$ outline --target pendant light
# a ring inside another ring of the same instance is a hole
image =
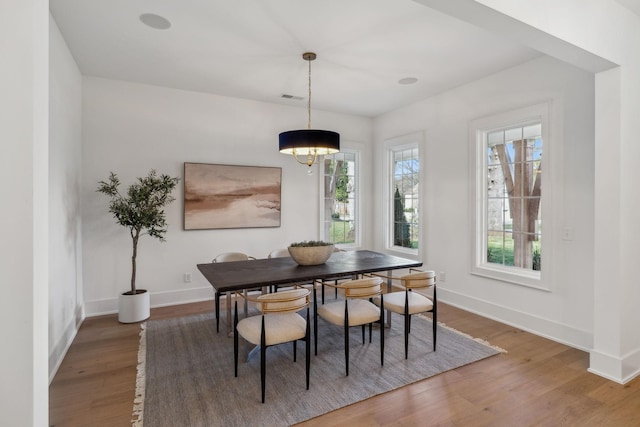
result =
[[[340,135],[336,132],[325,130],[311,129],[311,61],[316,60],[316,54],[312,52],[306,52],[301,57],[308,62],[308,102],[307,106],[308,112],[308,118],[307,129],[286,131],[279,134],[279,149],[281,153],[292,155],[299,163],[304,164],[310,167],[315,163],[318,156],[333,154],[339,152],[340,144]]]

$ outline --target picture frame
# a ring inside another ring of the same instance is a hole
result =
[[[184,230],[248,228],[281,227],[281,193],[282,171],[280,167],[248,166],[184,162]]]

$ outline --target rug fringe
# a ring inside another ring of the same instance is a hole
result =
[[[133,407],[132,418],[131,423],[132,427],[143,427],[143,417],[144,409],[145,391],[146,347],[146,322],[141,324],[138,356],[138,360],[136,380],[136,389]]]
[[[495,345],[494,345],[487,341],[481,338],[477,338],[470,335],[466,333],[449,326],[442,322],[438,322],[438,325],[451,331],[477,342],[489,347],[504,354],[508,354],[507,350]],[[417,315],[429,320],[432,321],[432,319],[421,313]]]

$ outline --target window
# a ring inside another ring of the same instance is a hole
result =
[[[391,161],[391,179],[390,204],[392,208],[390,217],[391,231],[390,246],[394,248],[403,248],[417,251],[419,244],[419,205],[420,163],[418,146],[415,144],[408,147],[394,147],[389,150]]]
[[[541,168],[543,144],[540,121],[529,124],[516,126],[489,132],[486,136],[487,180],[485,196],[486,220],[487,263],[537,270],[541,269],[540,249],[541,245],[541,226],[540,211],[542,172]]]
[[[547,143],[545,135],[547,111],[546,104],[512,112],[498,117],[485,119],[472,125],[472,142],[476,158],[476,234],[473,272],[522,284],[537,286],[542,268],[542,182],[543,158],[546,165],[546,153],[543,157],[543,148]]]
[[[348,245],[356,245],[359,240],[357,234],[357,176],[357,153],[345,151],[339,153],[324,156],[324,166],[323,170],[324,184],[324,204],[323,239],[335,244]]]

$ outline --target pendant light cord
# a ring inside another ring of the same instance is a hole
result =
[[[311,59],[307,59],[308,63],[308,129],[311,129]]]

